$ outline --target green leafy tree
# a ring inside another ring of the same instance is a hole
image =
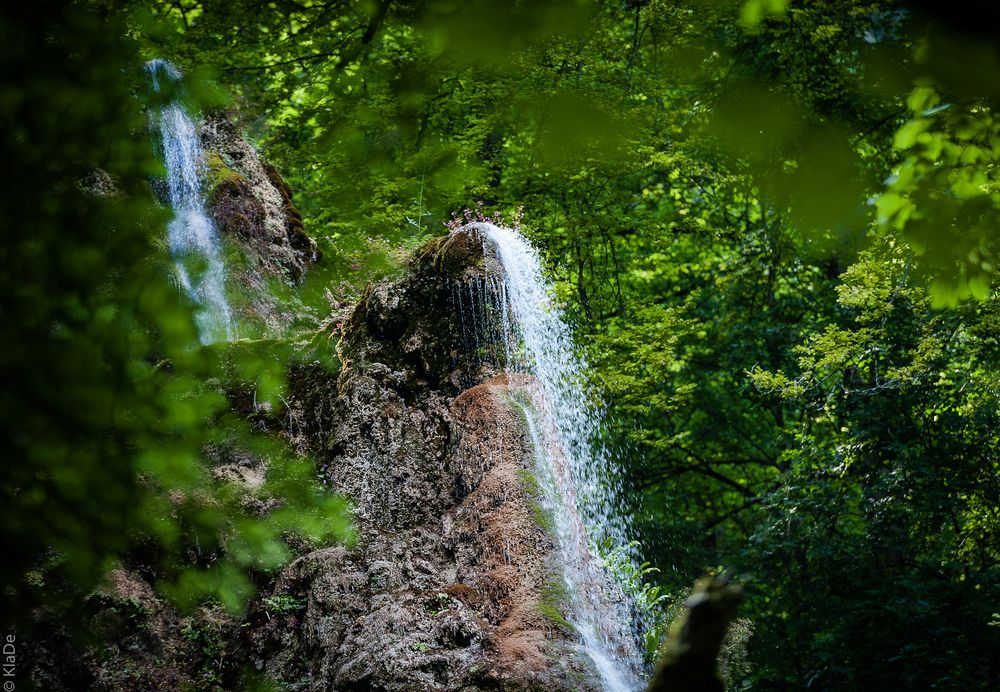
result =
[[[173,285],[162,238],[169,213],[154,202],[147,180],[160,171],[151,154],[141,98],[146,86],[136,42],[123,39],[127,32],[117,15],[94,5],[40,2],[0,21],[1,59],[11,79],[5,82],[0,113],[4,159],[12,174],[1,195],[7,231],[2,246],[5,269],[2,273],[5,386],[1,397],[4,455],[0,520],[7,552],[3,581],[4,613],[23,626],[36,605],[55,613],[77,602],[119,560],[142,569],[164,591],[184,605],[210,596],[230,608],[239,608],[252,590],[252,577],[275,569],[292,553],[283,536],[294,533],[315,541],[344,537],[347,530],[342,501],[316,486],[312,464],[291,454],[280,442],[250,433],[250,421],[232,411],[222,393],[227,368],[238,373],[228,380],[278,383],[260,394],[277,402],[284,371],[283,361],[244,349],[203,349],[198,345],[191,310]],[[210,448],[237,450],[270,458],[263,494],[281,498],[281,506],[263,517],[248,513],[232,487],[211,475]]]

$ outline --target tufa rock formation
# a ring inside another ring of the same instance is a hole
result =
[[[533,468],[534,452],[516,400],[535,384],[529,376],[507,377],[470,345],[469,329],[455,309],[455,291],[466,291],[490,269],[475,233],[454,233],[426,244],[401,278],[369,286],[345,323],[315,334],[305,349],[329,349],[341,325],[338,371],[299,353],[288,374],[287,402],[283,411],[261,410],[245,391],[227,391],[234,409],[312,457],[329,488],[352,499],[358,539],[354,546],[296,546],[298,557],[274,575],[258,575],[259,594],[238,618],[211,607],[181,615],[156,595],[140,561],[112,572],[104,589],[91,597],[85,617],[96,637],[77,657],[69,641],[42,637],[32,650],[31,679],[44,689],[151,690],[244,688],[253,679],[287,690],[600,690],[597,673],[578,649],[564,610],[563,590]],[[303,259],[287,236],[280,240],[256,191],[263,178],[246,176],[228,209],[239,209],[251,226],[237,232],[248,253],[277,248],[261,260],[275,269]],[[250,492],[267,474],[266,462],[233,450],[207,450],[217,476],[244,483]],[[245,153],[241,171],[256,159]],[[255,508],[264,513],[281,500]]]
[[[274,167],[263,162],[256,150],[242,134],[232,113],[216,112],[208,115],[200,126],[199,133],[207,164],[205,185],[206,207],[228,249],[227,266],[230,293],[235,294],[234,306],[239,318],[261,326],[263,334],[270,336],[283,334],[288,326],[299,317],[289,288],[300,283],[309,267],[321,258],[315,242],[304,231],[301,215],[292,202],[291,190]]]
[[[532,385],[530,378],[499,375],[463,346],[463,324],[451,310],[450,293],[465,282],[480,279],[484,270],[481,240],[473,234],[453,234],[425,245],[402,280],[370,286],[346,323],[339,350],[343,366],[336,380],[303,379],[290,402],[293,417],[303,423],[309,450],[321,462],[330,487],[354,500],[359,538],[356,548],[332,547],[304,555],[283,571],[269,597],[287,596],[304,604],[294,618],[273,618],[251,632],[253,665],[275,680],[309,680],[309,689],[364,690],[595,689],[593,672],[574,651],[573,637],[560,613],[560,586],[532,472],[533,449],[512,398]],[[463,390],[465,381],[481,382]],[[314,407],[323,398],[329,405]]]

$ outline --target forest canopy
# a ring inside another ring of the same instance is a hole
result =
[[[368,282],[397,273],[405,256],[467,211],[518,219],[542,254],[590,369],[592,396],[607,409],[606,441],[621,456],[640,549],[663,589],[680,597],[704,573],[728,570],[747,587],[740,614],[753,624],[748,663],[733,689],[996,689],[1000,681],[1000,309],[997,298],[1000,209],[1000,26],[987,5],[965,2],[829,0],[554,0],[550,2],[274,0],[85,1],[61,3],[42,0],[2,11],[0,53],[7,74],[0,100],[4,160],[3,363],[9,375],[1,399],[4,451],[2,526],[9,555],[3,594],[22,619],[37,604],[73,603],[119,559],[155,556],[160,581],[179,603],[212,597],[237,610],[265,574],[289,559],[288,533],[317,543],[349,536],[343,502],[317,487],[313,466],[231,411],[216,386],[226,367],[236,381],[272,382],[264,396],[279,405],[288,351],[199,349],[189,309],[163,278],[165,211],[148,192],[149,179],[163,173],[148,144],[146,60],[167,57],[184,71],[198,108],[230,111],[293,188],[304,226],[323,252],[301,290],[315,329],[332,301],[352,303]],[[237,444],[282,459],[271,481],[288,502],[284,511],[254,520],[206,478],[203,449]],[[81,183],[97,169],[108,172],[119,193],[95,197]],[[179,489],[190,499],[172,506],[163,496]]]

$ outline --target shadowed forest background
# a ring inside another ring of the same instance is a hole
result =
[[[672,614],[698,576],[727,569],[744,585],[740,669],[728,672],[731,689],[996,689],[1000,684],[1000,321],[996,284],[1000,247],[1000,39],[990,6],[974,3],[749,0],[496,2],[287,0],[59,3],[40,0],[4,9],[0,29],[0,143],[7,172],[1,196],[5,226],[0,258],[3,466],[4,610],[26,637],[39,611],[81,617],[80,602],[122,559],[155,566],[157,588],[183,608],[210,598],[236,611],[300,545],[350,539],[343,502],[321,489],[314,466],[229,407],[213,381],[256,382],[256,395],[280,408],[287,360],[301,357],[302,337],[324,327],[330,312],[357,300],[366,283],[398,273],[404,258],[467,210],[517,219],[542,254],[590,370],[593,399],[607,407],[606,441],[621,457],[640,551],[664,597],[655,605]],[[307,274],[287,343],[199,350],[190,308],[166,278],[165,211],[148,182],[163,172],[149,141],[146,60],[167,57],[186,73],[192,108],[229,111],[280,172],[323,259]],[[285,503],[265,517],[250,516],[206,473],[205,451],[236,441],[275,459],[267,484]],[[114,179],[114,194],[93,195],[95,169]],[[171,504],[173,491],[213,500]],[[309,357],[336,360],[322,346]]]

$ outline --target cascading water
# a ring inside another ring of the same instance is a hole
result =
[[[529,242],[516,231],[487,223],[470,223],[457,232],[476,232],[483,238],[484,256],[495,258],[501,275],[458,286],[453,298],[472,346],[509,371],[533,374],[534,385],[527,396],[513,400],[523,410],[537,455],[536,465],[541,485],[546,488],[546,508],[554,518],[564,581],[571,599],[569,618],[580,636],[582,649],[596,665],[606,689],[618,692],[640,687],[641,658],[637,641],[634,603],[607,572],[593,549],[606,541],[627,551],[629,529],[627,516],[615,511],[621,504],[620,472],[613,457],[595,441],[601,425],[600,413],[586,401],[583,375],[586,366],[574,351],[571,333],[552,300],[550,288],[543,276],[539,256]]]
[[[222,340],[231,340],[234,335],[232,316],[225,290],[225,270],[217,232],[205,209],[201,186],[204,157],[195,126],[179,96],[182,91],[181,73],[169,62],[155,58],[146,64],[154,92],[164,97],[153,123],[159,130],[167,175],[168,196],[175,216],[168,226],[168,240],[180,284],[195,306],[195,317],[201,341],[206,344]]]

